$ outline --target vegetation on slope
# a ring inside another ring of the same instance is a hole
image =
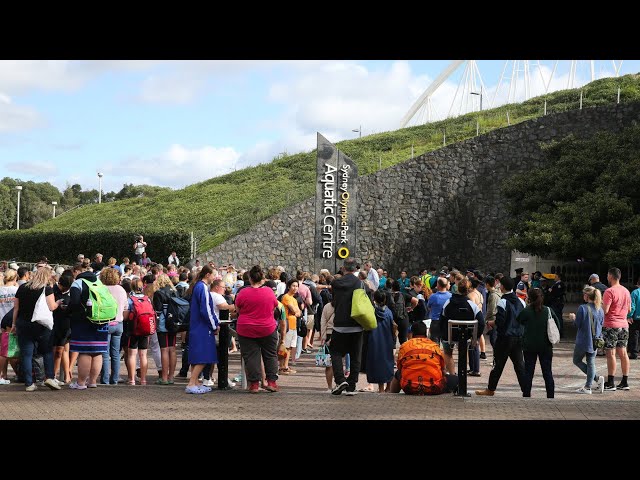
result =
[[[52,232],[108,229],[115,225],[134,231],[159,231],[166,228],[193,231],[198,239],[198,252],[206,251],[233,236],[246,231],[254,225],[285,208],[312,196],[315,190],[315,168],[316,150],[276,158],[272,162],[240,170],[174,191],[162,192],[151,198],[135,198],[79,208],[60,217],[39,224],[31,231]],[[506,105],[493,109],[441,121],[339,142],[336,146],[357,163],[362,176],[410,159],[412,148],[415,156],[443,147],[443,132],[446,132],[446,144],[457,142],[476,136],[477,121],[481,134],[507,126],[507,113],[511,125],[543,115],[545,97],[537,97],[522,103]],[[583,87],[583,108],[615,104],[619,86],[621,89],[621,102],[640,101],[640,79],[638,75],[627,75],[616,79],[610,78],[595,81]],[[546,96],[548,114],[579,108],[580,89],[553,92]]]

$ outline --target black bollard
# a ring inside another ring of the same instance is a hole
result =
[[[230,321],[220,321],[219,341],[218,350],[218,389],[231,389],[228,383],[228,361],[229,357],[228,350],[228,346],[230,339]]]
[[[458,361],[458,387],[455,393],[456,396],[469,397],[470,395],[467,391],[467,355],[468,345],[467,345],[469,329],[465,326],[461,326],[459,329],[459,333],[458,352],[459,356]]]

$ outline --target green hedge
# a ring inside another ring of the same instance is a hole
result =
[[[150,259],[155,262],[165,264],[172,250],[175,250],[182,263],[188,260],[190,253],[190,233],[183,231],[147,231],[143,228],[135,230],[76,232],[53,232],[29,230],[0,232],[0,258],[5,259],[15,258],[21,261],[30,261],[34,262],[44,255],[53,263],[73,264],[79,253],[92,258],[95,253],[103,253],[105,263],[111,255],[119,261],[126,256],[133,259],[134,254],[133,247],[135,234],[142,234],[148,245],[146,251]]]

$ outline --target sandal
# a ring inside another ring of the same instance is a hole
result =
[[[97,388],[97,384],[87,384],[86,386],[89,388]]]
[[[169,385],[169,382],[167,381],[161,380],[163,379],[159,379],[155,381],[156,386],[157,385]]]
[[[185,389],[185,393],[192,394],[202,394],[207,393],[206,387],[196,386],[187,386]]]
[[[374,387],[371,385],[368,386],[357,390],[359,391],[357,392],[374,392]]]
[[[176,383],[175,382],[173,379],[169,379],[167,382],[168,385],[172,385]]]
[[[136,384],[135,380],[133,381],[127,381],[127,384],[130,385],[135,386]]]
[[[139,384],[143,386],[146,386],[147,384],[147,382],[145,381],[140,381]]]

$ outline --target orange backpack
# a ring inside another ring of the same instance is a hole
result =
[[[401,376],[400,385],[405,394],[416,395],[434,395],[443,393],[446,386],[446,380],[442,374],[442,370],[444,366],[444,361],[441,349],[436,343],[426,338],[413,338],[402,345],[399,353],[398,368],[401,369]]]

